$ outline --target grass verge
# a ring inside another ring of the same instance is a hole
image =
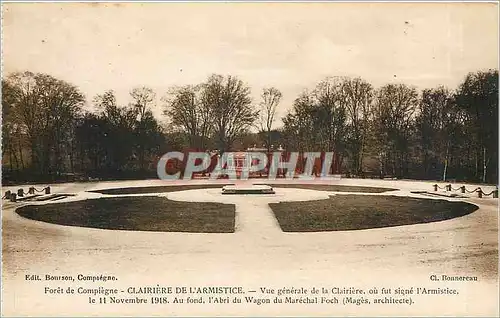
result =
[[[372,187],[358,186],[334,185],[314,184],[265,184],[271,186],[274,188],[294,188],[314,190],[321,191],[344,192],[353,192],[376,193],[381,193],[389,191],[394,191],[399,189],[389,188]]]
[[[86,192],[101,193],[99,194],[116,195],[141,194],[156,193],[163,193],[179,191],[192,190],[200,189],[217,188],[222,188],[225,184],[208,184],[204,185],[182,185],[160,186],[136,187],[116,188],[97,190],[91,190]]]
[[[178,202],[159,197],[123,197],[121,198],[107,198],[41,205],[30,205],[21,207],[16,210],[18,214],[26,218],[56,224],[103,229],[147,231],[172,232],[217,233],[234,233],[235,221],[235,205],[229,204],[202,202]]]
[[[471,213],[479,208],[475,205],[463,202],[452,202],[444,200],[421,199],[415,198],[391,196],[347,195],[335,195],[328,199],[311,201],[271,203],[270,206],[274,213],[282,230],[286,232],[309,232],[355,230],[426,223],[445,220],[466,215]]]

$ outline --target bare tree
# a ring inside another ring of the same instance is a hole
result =
[[[8,158],[9,167],[12,172],[14,169],[14,163],[17,171],[24,169],[24,166],[22,154],[22,141],[24,138],[21,128],[21,122],[19,117],[19,113],[15,111],[16,97],[19,93],[14,85],[11,85],[8,81],[2,80],[2,154]],[[8,160],[4,160],[4,167],[7,161]]]
[[[346,78],[343,82],[343,88],[346,98],[347,119],[349,127],[349,138],[348,149],[350,150],[352,157],[352,167],[355,173],[359,174],[362,170],[363,166],[363,160],[369,132],[370,119],[373,93],[373,88],[371,84],[360,78]]]
[[[301,151],[312,151],[317,150],[316,147],[317,131],[314,126],[317,119],[315,119],[315,107],[316,109],[315,101],[309,92],[305,91],[296,98],[293,104],[293,107],[282,119],[284,125],[283,130],[286,148]]]
[[[142,171],[145,169],[145,164],[146,148],[148,148],[146,144],[148,138],[146,137],[148,128],[148,119],[153,117],[151,109],[155,105],[156,94],[150,87],[139,87],[133,89],[130,93],[132,100],[132,106],[137,114],[137,121],[134,128],[135,132],[135,140],[136,142],[135,147],[139,161],[139,165]]]
[[[72,151],[68,145],[75,120],[78,116],[85,99],[83,95],[75,86],[46,74],[27,72],[10,74],[6,79],[10,86],[15,88],[11,97],[11,110],[19,125],[19,129],[26,134],[31,152],[31,166],[42,174],[62,171],[65,152]]]
[[[220,151],[223,152],[229,150],[235,138],[248,130],[253,124],[257,118],[258,114],[251,105],[250,88],[239,79],[233,76],[224,77],[220,75],[213,75],[202,85],[202,99],[201,101],[206,109],[210,110],[210,113],[213,118],[215,137]]]
[[[133,100],[132,105],[136,110],[140,119],[137,120],[141,121],[145,114],[147,110],[154,106],[154,103],[156,96],[155,92],[151,88],[145,87],[138,87],[140,88],[135,88],[130,92],[130,96],[131,96]]]
[[[313,93],[318,107],[316,116],[317,120],[315,127],[319,130],[321,141],[321,145],[326,145],[320,150],[327,151],[334,151],[341,157],[345,151],[347,130],[346,121],[346,113],[347,97],[343,89],[343,78],[335,77],[329,77],[318,83]]]
[[[408,151],[410,142],[410,135],[418,103],[418,94],[416,88],[401,84],[388,84],[379,89],[375,105],[375,131],[380,159],[382,164],[389,162],[392,167],[392,174],[404,176],[406,173],[409,155]]]
[[[282,94],[277,88],[272,87],[268,88],[264,88],[261,97],[262,99],[260,104],[259,115],[259,122],[261,131],[266,132],[267,147],[269,153],[271,146],[271,134],[272,126],[274,122],[277,107],[282,97]]]
[[[213,128],[212,126],[213,120],[208,105],[201,102],[201,85],[196,86],[189,85],[185,86],[171,88],[167,96],[164,97],[165,104],[164,114],[168,116],[173,126],[183,131],[188,137],[190,147],[204,149],[207,141]]]
[[[446,181],[448,170],[450,163],[453,159],[454,150],[459,146],[461,137],[460,133],[464,114],[455,104],[452,92],[441,86],[434,89],[424,89],[422,93],[422,98],[420,103],[419,112],[416,121],[423,153],[422,164],[425,176],[431,174],[433,178],[437,178],[437,171],[430,171],[432,166],[441,166],[436,164],[438,162],[442,163],[443,168],[441,172],[442,180]]]
[[[456,93],[456,100],[459,107],[467,112],[466,127],[471,144],[468,146],[474,150],[474,173],[475,177],[483,182],[487,182],[487,170],[492,169],[494,178],[490,178],[490,181],[497,181],[498,173],[498,165],[494,164],[491,168],[489,164],[498,162],[498,85],[499,83],[498,70],[489,70],[469,73],[459,87]],[[479,162],[482,161],[482,170]]]

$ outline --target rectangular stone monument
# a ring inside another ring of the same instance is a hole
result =
[[[222,194],[275,194],[275,192],[271,186],[265,185],[227,185],[222,188]]]

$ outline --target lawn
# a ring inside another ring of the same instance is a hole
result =
[[[282,230],[286,232],[308,232],[354,230],[377,228],[425,223],[445,220],[467,215],[478,209],[475,205],[462,202],[451,202],[444,200],[425,199],[391,196],[355,195],[335,195],[328,199],[311,201],[271,203],[270,206],[274,213]]]
[[[296,188],[314,190],[321,191],[344,192],[353,192],[376,193],[381,193],[389,191],[394,191],[399,189],[388,188],[372,187],[357,186],[335,185],[313,184],[266,184],[276,188]]]
[[[178,202],[159,197],[122,197],[120,198],[106,198],[42,205],[30,205],[18,208],[16,212],[23,217],[55,224],[103,229],[170,232],[219,233],[234,233],[235,221],[235,206],[231,204],[196,202]]]
[[[97,190],[92,190],[87,192],[90,192],[111,195],[120,195],[137,194],[160,193],[173,192],[178,191],[191,190],[213,188],[218,188],[222,189],[225,184],[208,184],[204,185],[183,185],[161,186],[135,187],[116,188]]]

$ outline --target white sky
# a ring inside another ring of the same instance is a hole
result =
[[[259,103],[259,95],[264,86],[275,86],[283,92],[283,99],[279,109],[279,117],[284,115],[300,92],[328,76],[361,76],[377,87],[387,83],[402,82],[422,88],[443,84],[454,89],[468,71],[498,67],[498,5],[490,3],[251,3],[147,3],[142,4],[28,3],[3,4],[3,59],[4,73],[27,70],[47,73],[77,85],[91,102],[93,95],[112,89],[116,91],[120,103],[128,103],[128,92],[134,87],[146,85],[154,88],[160,98],[171,85],[195,84],[205,80],[210,73],[237,75],[251,86],[255,104]],[[159,97],[155,114],[161,114]]]

